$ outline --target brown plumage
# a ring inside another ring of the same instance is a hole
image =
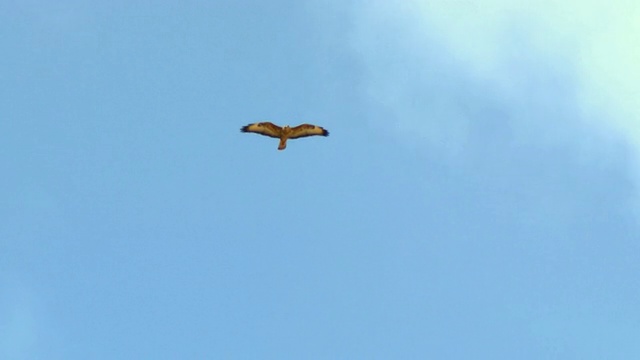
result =
[[[249,132],[280,139],[278,150],[284,150],[286,147],[286,143],[288,139],[293,139],[311,136],[328,136],[329,132],[322,127],[309,124],[303,124],[292,128],[288,126],[281,127],[269,122],[262,122],[258,123],[250,124],[241,128],[241,132]]]

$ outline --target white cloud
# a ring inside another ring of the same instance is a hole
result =
[[[568,122],[578,121],[601,134],[624,137],[636,147],[640,147],[640,36],[640,2],[633,0],[591,1],[576,0],[570,1],[539,0],[535,1],[489,0],[409,0],[390,2],[380,0],[359,4],[353,41],[367,68],[368,87],[374,100],[389,109],[395,109],[395,117],[414,121],[399,121],[396,126],[414,129],[418,109],[411,99],[411,83],[417,79],[430,82],[431,96],[424,105],[437,119],[422,122],[425,136],[432,136],[431,143],[447,144],[452,149],[458,149],[465,139],[464,130],[470,121],[447,94],[446,84],[437,83],[453,79],[487,84],[497,96],[526,102],[528,94],[520,93],[522,76],[532,76],[519,63],[529,66],[547,67],[550,72],[571,83],[572,89],[567,99],[556,100],[572,102],[580,119],[567,119]],[[523,118],[532,111],[538,111],[539,105],[532,101],[524,105]],[[526,127],[537,126],[530,120],[519,120]],[[443,74],[444,69],[455,69],[459,72]],[[438,67],[436,69],[421,68],[421,64]],[[554,83],[544,85],[553,88]]]
[[[488,72],[490,77],[499,78],[500,69],[507,50],[500,48],[502,38],[516,24],[527,25],[534,49],[550,60],[576,60],[579,99],[585,112],[600,111],[610,114],[619,130],[629,134],[636,143],[640,145],[640,56],[640,3],[634,0],[592,1],[565,1],[543,0],[530,1],[486,0],[461,2],[435,1],[417,1],[421,15],[446,37],[450,50],[476,65],[480,71]]]

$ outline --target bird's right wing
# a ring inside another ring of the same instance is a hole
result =
[[[329,132],[325,129],[319,126],[314,125],[310,124],[302,124],[291,129],[291,133],[289,136],[289,138],[293,139],[310,136],[328,136]]]

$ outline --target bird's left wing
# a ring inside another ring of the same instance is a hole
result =
[[[298,126],[291,128],[291,132],[289,138],[293,139],[310,136],[328,136],[329,132],[323,128],[319,126],[308,124],[303,124]]]
[[[250,132],[259,134],[275,138],[279,138],[281,135],[282,128],[272,123],[268,122],[261,122],[259,123],[255,123],[247,125],[241,128],[241,132]]]

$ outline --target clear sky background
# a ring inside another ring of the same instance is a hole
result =
[[[638,159],[640,140],[640,6],[637,1],[380,1],[0,1],[0,359],[640,359],[640,208]],[[290,141],[285,151],[277,151],[277,140],[239,132],[241,126],[266,119],[282,125],[309,122],[326,127],[331,136]]]

